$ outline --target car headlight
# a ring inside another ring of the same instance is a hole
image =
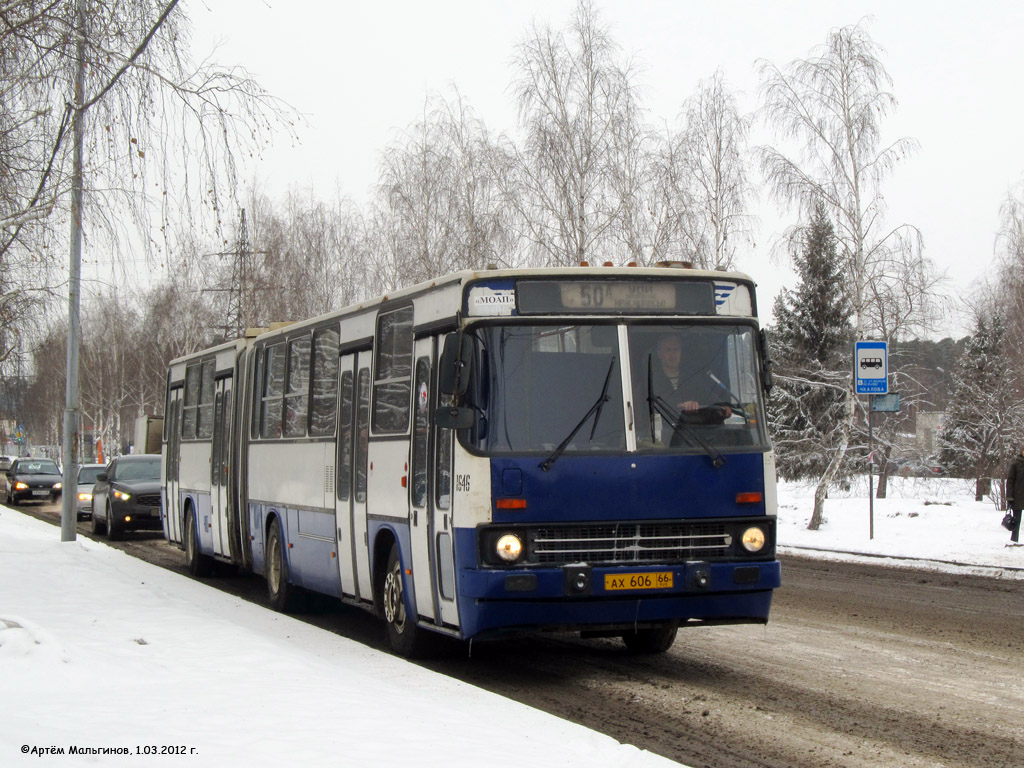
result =
[[[92,493],[86,492],[80,492],[78,495],[78,501],[92,501]]]
[[[19,481],[15,483],[14,488],[17,490],[27,490],[29,486],[23,482]]]
[[[759,527],[753,526],[744,531],[741,538],[741,543],[744,549],[751,553],[755,553],[761,551],[764,547],[766,543],[766,536],[763,530]]]
[[[113,495],[118,499],[123,501],[127,501],[131,498],[131,494],[118,490],[114,490]]]
[[[62,484],[63,483],[59,482],[53,485],[53,489],[56,490],[61,490],[62,488]]]
[[[514,562],[519,559],[522,553],[523,547],[521,539],[517,536],[513,534],[505,534],[498,539],[495,545],[495,550],[499,559],[509,563]]]

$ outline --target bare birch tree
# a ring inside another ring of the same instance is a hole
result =
[[[885,228],[882,183],[904,157],[916,148],[916,141],[904,138],[881,147],[881,123],[897,102],[887,89],[892,83],[881,61],[880,51],[860,24],[831,31],[822,47],[782,69],[768,61],[759,61],[764,116],[782,138],[799,144],[799,153],[793,158],[777,147],[759,147],[762,170],[773,195],[782,203],[797,204],[806,216],[819,200],[824,204],[836,228],[837,243],[846,276],[856,338],[885,333],[881,318],[893,316],[892,305],[907,311],[906,297],[911,294],[920,308],[927,304],[927,295],[918,294],[911,276],[929,275],[931,268],[919,252],[920,239],[913,227]],[[857,398],[852,374],[846,389],[846,415],[839,427],[839,446],[818,482],[809,528],[816,529],[821,523],[825,496],[846,455],[855,422]],[[895,264],[906,265],[900,274],[892,268]]]
[[[483,124],[457,94],[450,102],[435,96],[426,100],[422,117],[385,149],[371,222],[377,290],[386,291],[463,268],[479,268],[491,263],[511,266],[517,259],[514,222],[502,196],[501,180],[507,173],[507,163]]]
[[[745,157],[750,120],[739,112],[735,97],[726,87],[723,73],[719,70],[710,78],[701,82],[696,92],[684,105],[684,127],[679,144],[678,158],[681,165],[681,175],[687,185],[686,206],[681,212],[682,233],[693,262],[703,268],[734,267],[737,249],[752,241],[752,219],[747,210],[748,203],[753,196],[753,188],[748,179]]]
[[[637,125],[637,100],[630,66],[620,61],[620,51],[590,1],[580,0],[566,34],[547,27],[535,27],[518,47],[515,63],[517,74],[514,86],[525,143],[516,151],[518,176],[514,201],[519,207],[526,234],[540,263],[570,265],[611,256],[618,250],[613,245],[624,202],[622,192],[632,187],[624,181],[635,169],[627,165],[637,157],[633,143],[643,136]],[[616,161],[625,159],[627,166],[616,168]]]
[[[1011,190],[1001,208],[1001,224],[996,243],[998,277],[993,284],[982,289],[990,295],[998,297],[998,306],[1006,322],[1008,339],[1017,340],[1024,338],[1024,183]],[[1016,374],[1015,379],[1019,382],[1024,381],[1024,347],[1019,344],[1007,344],[1005,350],[1007,367]],[[1019,394],[1024,395],[1024,385],[1021,385]]]
[[[233,193],[236,155],[259,150],[260,136],[273,126],[291,127],[290,112],[268,94],[241,69],[192,62],[189,53],[189,23],[177,0],[86,0],[85,91],[82,104],[71,103],[77,58],[76,0],[8,0],[0,9],[0,319],[4,324],[0,353],[3,359],[36,300],[60,281],[69,212],[71,129],[76,120],[85,121],[85,232],[90,239],[116,240],[133,226],[150,246],[163,247],[177,217],[216,218]]]

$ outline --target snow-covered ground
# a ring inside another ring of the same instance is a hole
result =
[[[493,762],[567,766],[664,766],[676,764],[587,729],[435,673],[138,560],[98,542],[82,538],[73,543],[59,542],[59,529],[0,506],[0,765],[179,765],[198,766],[363,765],[476,766]],[[899,480],[890,489],[890,498],[875,503],[875,539],[868,539],[868,504],[863,492],[827,500],[825,525],[817,533],[803,530],[811,510],[811,488],[787,485],[780,490],[780,544],[819,557],[850,557],[837,551],[920,558],[947,570],[951,561],[969,563],[973,571],[1013,578],[1024,575],[1024,548],[1004,548],[1008,536],[992,503],[974,503],[971,486],[963,481]],[[55,747],[64,754],[38,756]]]
[[[824,523],[817,532],[805,529],[813,511],[813,486],[782,484],[779,489],[778,536],[781,552],[835,559],[853,559],[877,561],[877,557],[912,559],[912,566],[1014,579],[1024,579],[1024,547],[1009,547],[1010,533],[999,525],[1004,513],[998,510],[990,497],[980,503],[974,500],[974,482],[960,479],[898,478],[889,479],[887,499],[875,499],[873,503],[874,537],[870,537],[871,519],[866,478],[859,479],[848,493],[832,491],[825,503]],[[889,559],[887,564],[900,565],[901,561]]]

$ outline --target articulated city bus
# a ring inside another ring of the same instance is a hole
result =
[[[437,633],[465,639],[523,630],[570,630],[589,636],[619,636],[632,651],[662,652],[672,644],[679,626],[766,622],[781,570],[775,556],[775,469],[762,400],[771,378],[764,337],[758,326],[754,283],[743,274],[675,268],[582,268],[464,271],[351,307],[214,347],[170,363],[164,441],[164,527],[167,538],[183,547],[190,572],[201,576],[220,560],[265,576],[271,606],[287,612],[307,589],[365,607],[383,618],[391,649],[413,656]]]

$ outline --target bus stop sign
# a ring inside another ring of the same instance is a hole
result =
[[[881,341],[857,341],[855,347],[855,353],[854,362],[857,394],[886,394],[888,390],[888,375],[887,342]]]

